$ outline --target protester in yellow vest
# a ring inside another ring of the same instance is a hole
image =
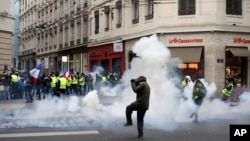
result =
[[[52,96],[55,96],[57,92],[57,89],[56,91],[57,88],[56,89],[57,82],[57,77],[55,73],[53,72],[52,71],[50,78],[51,86]]]
[[[11,82],[10,85],[11,83],[10,87],[11,85],[10,92],[12,96],[12,98],[16,98],[20,97],[19,92],[19,83],[18,72],[15,72],[10,75],[11,79]]]
[[[72,93],[72,95],[78,95],[78,79],[79,75],[78,77],[77,73],[73,73],[71,77],[72,79],[71,87]]]
[[[198,111],[203,102],[204,99],[206,95],[207,91],[206,87],[204,86],[200,79],[197,79],[195,82],[193,89],[193,93],[192,97],[193,101],[196,106],[193,110],[193,111],[190,116],[190,118],[193,118],[193,116],[195,117],[193,121],[193,122],[197,123],[198,121]]]
[[[72,80],[71,76],[70,76],[66,78],[67,80],[66,94],[67,95],[73,94],[72,93],[71,86]]]
[[[84,97],[85,93],[84,89],[85,85],[84,87],[85,83],[85,78],[84,73],[83,73],[79,75],[79,79],[78,83],[79,89],[79,95],[83,95]]]
[[[224,101],[228,101],[230,96],[231,96],[234,86],[233,87],[233,82],[230,78],[229,80],[228,78],[226,86],[222,91],[222,96],[221,100]]]
[[[64,76],[62,72],[58,78],[57,88],[58,92],[57,90],[58,95],[57,96],[59,97],[63,95],[65,95],[67,84],[67,80]]]

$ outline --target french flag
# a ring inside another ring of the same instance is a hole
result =
[[[72,75],[71,74],[69,71],[65,71],[64,74],[65,77],[68,78]]]
[[[33,78],[33,84],[35,85],[37,82],[38,77],[41,69],[42,67],[42,63],[41,63],[39,64],[35,67],[35,68],[30,71],[30,74]]]

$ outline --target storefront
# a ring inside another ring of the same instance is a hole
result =
[[[248,43],[250,46],[250,39],[248,40],[244,38],[239,37],[235,37],[237,38],[234,38],[234,43],[238,44],[242,44],[239,46],[226,46],[225,50],[226,54],[226,77],[231,76],[234,78],[238,86],[247,86],[248,82],[248,75],[249,69],[248,71],[249,66],[249,62],[250,52],[248,47],[247,46]]]
[[[123,42],[119,42],[118,43],[114,43],[103,45],[93,47],[89,47],[88,50],[89,60],[88,64],[89,62],[89,71],[93,72],[96,71],[97,68],[100,67],[103,69],[103,73],[106,74],[107,74],[110,72],[114,72],[119,74],[123,72],[124,72],[125,68],[124,61],[125,63],[124,56]]]
[[[166,34],[159,34],[158,36],[159,40],[163,42],[170,51],[172,58],[178,58],[181,60],[178,66],[181,76],[190,75],[193,81],[197,78],[204,78],[206,82],[210,83],[215,82],[217,89],[215,93],[215,97],[220,97],[222,88],[224,88],[226,80],[230,74],[236,79],[239,86],[245,85],[248,89],[250,85],[250,45],[250,36],[246,34],[234,33],[212,32],[205,32],[203,33],[198,33]],[[126,49],[131,50],[135,42],[139,40],[139,38],[136,40],[134,39],[126,41]],[[129,65],[129,54],[126,60]],[[125,52],[128,54],[130,52]]]
[[[58,52],[58,69],[59,67],[61,72],[67,71],[70,71],[72,73],[77,72],[81,73],[83,72],[87,72],[87,47],[76,47],[78,48],[73,48],[62,50]]]
[[[221,93],[221,89],[225,86],[226,80],[230,75],[236,80],[238,87],[243,85],[249,87],[249,61],[250,53],[249,49],[246,44],[250,44],[250,40],[245,39],[239,39],[237,34],[213,33],[206,33],[202,34],[167,35],[167,46],[171,52],[171,56],[180,58],[183,62],[177,66],[181,71],[183,75],[190,75],[193,80],[196,78],[204,78],[208,82],[215,82],[217,86],[217,90],[216,94],[218,97]]]
[[[37,55],[36,60],[36,64],[41,63],[39,62],[43,62],[43,67],[41,71],[41,74],[46,73],[44,74],[48,74],[52,72],[53,71],[58,70],[57,63],[57,53],[49,53],[47,54],[41,54]]]

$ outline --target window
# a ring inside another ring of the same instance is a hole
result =
[[[82,40],[86,42],[87,41],[88,33],[88,23],[86,18],[84,21],[83,19],[83,37],[84,39]]]
[[[68,39],[69,35],[68,28],[67,26],[65,29],[65,47],[69,46],[68,45]]]
[[[78,39],[82,38],[81,37],[81,23],[80,20],[77,24],[78,35]]]
[[[99,32],[99,11],[97,11],[99,10],[95,11],[95,34],[98,34]]]
[[[179,0],[179,12],[178,10],[179,15],[194,15],[195,13],[195,0]]]
[[[135,24],[139,22],[139,0],[132,0],[133,9],[132,7],[133,12],[133,16],[132,23]]]
[[[242,15],[242,0],[226,0],[226,14],[231,15]]]
[[[154,18],[153,17],[153,10],[154,4],[154,0],[147,0],[146,10],[147,12],[145,18],[147,20]]]
[[[116,27],[119,28],[121,27],[122,19],[122,1],[120,0],[116,2],[117,16],[117,22]]]
[[[63,42],[63,32],[62,27],[60,27],[59,38],[59,44],[62,44]]]
[[[110,15],[110,6],[105,6],[104,9],[105,16],[106,20],[106,24],[105,31],[109,31],[109,27]]]
[[[71,36],[70,41],[73,41],[75,38],[75,30],[74,21],[71,21]]]

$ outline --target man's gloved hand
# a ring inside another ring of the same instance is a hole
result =
[[[135,79],[131,79],[131,82],[135,82]]]

